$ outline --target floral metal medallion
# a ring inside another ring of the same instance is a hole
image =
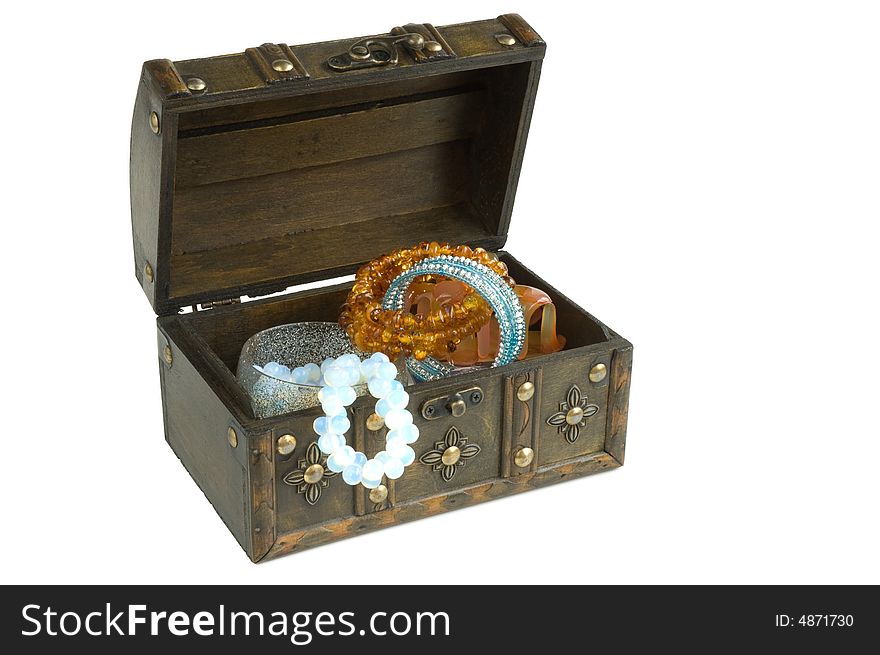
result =
[[[548,418],[546,422],[548,425],[555,426],[560,434],[564,434],[567,441],[572,444],[579,438],[580,429],[586,426],[586,419],[596,414],[599,410],[599,405],[588,403],[586,397],[582,397],[580,389],[577,385],[573,385],[569,391],[565,401],[559,403],[559,411]]]
[[[286,484],[296,487],[298,492],[304,494],[307,502],[311,505],[315,505],[321,497],[322,489],[329,485],[329,479],[338,474],[327,468],[326,458],[322,454],[316,442],[312,442],[306,450],[305,457],[297,462],[298,468],[285,475],[283,480]]]
[[[452,426],[447,432],[443,440],[434,443],[434,449],[423,454],[419,459],[423,464],[431,466],[436,471],[440,471],[443,481],[449,481],[453,478],[458,467],[463,466],[465,462],[480,453],[481,447],[475,444],[468,444],[468,439],[462,435],[456,427]]]

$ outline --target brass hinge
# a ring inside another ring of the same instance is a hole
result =
[[[309,75],[303,65],[288,45],[284,43],[277,44],[271,43],[266,43],[256,48],[248,48],[244,53],[258,75],[262,78],[265,83],[270,85],[283,82],[309,80]]]
[[[193,305],[193,311],[199,311],[208,310],[218,306],[224,306],[238,304],[241,302],[240,296],[235,298],[231,298],[205,302],[197,305]]]

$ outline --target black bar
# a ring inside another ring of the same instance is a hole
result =
[[[874,587],[557,587],[535,586],[479,587],[299,587],[28,587],[5,587],[2,602],[3,643],[38,648],[37,652],[62,652],[77,645],[87,647],[90,653],[119,652],[120,647],[140,642],[152,647],[193,647],[228,639],[261,649],[255,652],[286,652],[304,646],[308,652],[418,652],[480,652],[583,652],[602,646],[632,648],[643,642],[661,647],[696,647],[712,653],[719,647],[789,647],[836,648],[875,642],[880,633],[880,601]],[[454,563],[466,571],[467,556]]]

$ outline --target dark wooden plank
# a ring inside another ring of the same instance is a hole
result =
[[[215,248],[264,243],[271,247],[270,239],[389,216],[399,216],[465,202],[469,192],[468,141],[456,141],[372,157],[205,186],[178,189],[175,201],[172,255],[194,253]],[[351,248],[344,229],[324,236],[339,237],[326,245],[324,267],[337,266],[336,255],[344,259],[344,251]],[[186,273],[173,269],[171,295],[179,295]],[[276,276],[283,268],[263,272]],[[264,248],[264,257],[272,254]]]
[[[624,463],[626,434],[631,378],[633,347],[628,343],[614,351],[609,373],[609,409],[607,419],[605,450],[615,458],[621,465]]]
[[[276,539],[276,519],[277,515],[275,487],[275,442],[280,433],[270,431],[257,435],[252,435],[247,442],[249,503],[249,532],[252,545],[249,555],[253,561],[259,561],[270,550]]]
[[[474,135],[482,121],[483,93],[474,91],[351,112],[344,110],[332,115],[249,129],[242,129],[181,139],[178,150],[177,175],[178,195],[187,187],[260,176],[380,155],[466,139]]]
[[[517,80],[522,86],[517,88],[513,95],[508,95],[508,108],[513,115],[504,114],[505,120],[499,120],[500,135],[496,137],[510,149],[502,160],[500,171],[506,172],[506,177],[494,181],[488,192],[499,198],[491,206],[492,210],[488,213],[498,225],[499,232],[507,235],[517,188],[525,152],[526,144],[536,97],[542,62],[536,61],[514,68],[518,72],[524,69],[528,74],[524,80]]]
[[[203,376],[205,369],[201,360],[204,353],[187,345],[187,338],[180,325],[167,324],[161,325],[160,342],[168,342],[173,360],[170,366],[164,363],[163,384],[164,411],[167,441],[229,529],[249,555],[253,552],[250,536],[250,521],[247,471],[228,442],[227,432],[230,427],[236,428],[239,441],[238,448],[247,449],[247,438],[239,423],[231,414],[226,403],[217,396]]]
[[[172,256],[173,277],[170,297],[192,297],[206,289],[223,289],[230,285],[237,290],[245,290],[259,284],[279,279],[281,270],[287,276],[301,278],[312,272],[314,280],[329,276],[324,273],[334,267],[345,267],[352,270],[359,264],[406,244],[410,245],[422,239],[466,243],[478,242],[491,236],[465,205],[454,205],[416,213],[377,218],[293,234],[284,234],[248,243],[192,253],[180,253]]]
[[[155,135],[150,123],[151,113],[160,106],[147,71],[144,67],[138,88],[131,129],[130,183],[130,202],[135,275],[151,304],[157,306],[156,272],[159,267],[158,252],[158,237],[160,229],[160,203],[162,184],[162,160],[164,132]],[[146,273],[148,269],[154,273],[151,280]],[[160,126],[165,127],[160,115]]]
[[[346,106],[371,103],[378,106],[390,100],[418,95],[432,94],[446,90],[466,87],[475,88],[483,84],[486,72],[482,70],[471,70],[440,75],[434,75],[400,81],[392,81],[381,84],[371,84],[331,90],[316,94],[274,97],[248,103],[197,108],[179,113],[180,135],[185,138],[198,131],[254,121],[265,121],[298,114],[323,111]]]

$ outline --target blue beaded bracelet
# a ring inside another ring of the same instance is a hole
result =
[[[392,281],[383,299],[383,310],[403,310],[410,284],[415,278],[426,275],[438,275],[457,280],[468,285],[489,304],[493,311],[500,327],[500,343],[498,353],[492,365],[496,367],[510,363],[517,358],[525,342],[527,331],[522,306],[516,294],[498,273],[486,266],[468,258],[448,255],[442,255],[424,259],[415,264]],[[430,357],[420,361],[411,356],[406,363],[412,376],[418,381],[439,379],[449,374],[455,367]]]

